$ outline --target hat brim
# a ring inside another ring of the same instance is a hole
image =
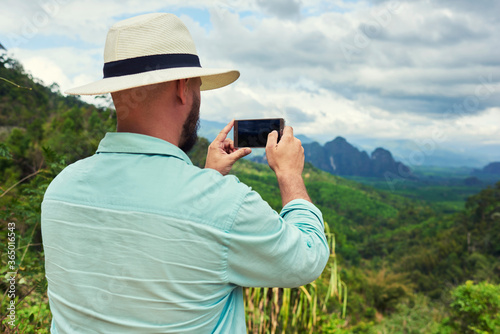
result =
[[[239,71],[224,69],[209,69],[197,67],[182,67],[144,72],[136,74],[107,78],[85,85],[70,89],[63,93],[73,95],[99,95],[154,84],[182,79],[200,77],[202,81],[200,90],[209,90],[223,87],[230,84],[238,79],[240,75]]]

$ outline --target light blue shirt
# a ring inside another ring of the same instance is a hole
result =
[[[188,156],[177,147],[158,138],[128,133],[108,133],[101,142],[96,154],[70,165],[55,178],[47,190],[42,205],[42,230],[49,301],[53,318],[51,333],[246,333],[242,287],[296,287],[314,281],[323,271],[329,256],[321,212],[312,204],[304,200],[292,200],[278,215],[257,193],[233,176],[223,176],[216,171],[193,166]]]

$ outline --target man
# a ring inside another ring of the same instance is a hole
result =
[[[209,147],[205,169],[194,167],[185,152],[195,144],[200,102],[200,91],[225,86],[239,77],[238,71],[201,69],[189,32],[178,18],[170,14],[147,14],[117,23],[109,30],[105,50],[104,80],[70,90],[70,94],[95,94],[112,93],[117,113],[117,132],[106,134],[95,155],[70,165],[56,177],[47,190],[42,205],[42,230],[50,306],[53,316],[51,333],[245,333],[242,286],[296,287],[311,282],[319,276],[326,264],[329,252],[324,233],[321,213],[310,201],[301,176],[304,162],[303,148],[290,127],[286,127],[278,144],[276,131],[269,135],[266,151],[269,164],[277,176],[284,208],[279,215],[255,192],[232,176],[227,175],[235,161],[251,152],[249,148],[236,149],[226,137],[234,123],[229,123]]]

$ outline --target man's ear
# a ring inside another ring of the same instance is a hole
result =
[[[177,92],[177,97],[179,101],[183,105],[187,103],[188,94],[189,90],[188,79],[180,79],[176,81]]]

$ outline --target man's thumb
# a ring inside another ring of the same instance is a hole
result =
[[[241,148],[231,154],[233,157],[234,161],[236,161],[251,153],[253,151],[249,148]]]

